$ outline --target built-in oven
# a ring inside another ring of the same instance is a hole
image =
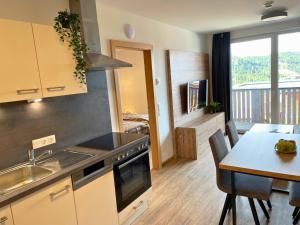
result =
[[[113,170],[114,170],[115,188],[116,193],[117,205],[118,212],[120,212],[141,195],[151,187],[151,179],[149,159],[149,151],[147,142],[143,142],[143,143],[131,149],[126,151],[121,154],[116,156],[113,161],[114,161]]]

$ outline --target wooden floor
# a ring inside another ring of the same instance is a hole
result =
[[[149,208],[133,225],[218,225],[219,219],[225,198],[225,194],[221,192],[217,189],[215,178],[215,169],[208,142],[199,153],[198,153],[198,161],[187,161],[183,160],[176,162],[172,162],[165,166],[162,170],[153,172],[153,193],[150,202]],[[288,203],[288,195],[276,192],[272,196],[271,200],[274,208],[270,211],[271,220],[267,221],[258,205],[256,206],[261,225],[288,225],[293,223],[291,217],[293,209]],[[238,197],[237,204],[237,225],[254,225],[254,222],[247,199],[242,197]],[[228,213],[224,224],[227,225],[231,224],[231,213]]]

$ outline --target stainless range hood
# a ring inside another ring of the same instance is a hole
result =
[[[69,0],[70,10],[71,12],[79,14],[81,19],[82,31],[84,40],[87,45],[88,49],[87,53],[85,56],[86,61],[88,65],[88,70],[104,70],[125,67],[132,67],[132,64],[101,54],[101,48],[98,23],[97,16],[96,0]]]

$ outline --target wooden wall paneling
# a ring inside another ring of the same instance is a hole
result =
[[[175,149],[177,149],[177,144],[176,137],[175,128],[198,118],[204,115],[204,110],[201,110],[187,114],[187,94],[186,86],[188,81],[198,80],[203,79],[209,79],[209,59],[208,54],[171,50],[167,50],[168,74],[168,87],[170,107],[171,126],[173,137],[173,144]],[[174,152],[175,157],[177,157],[177,151]]]

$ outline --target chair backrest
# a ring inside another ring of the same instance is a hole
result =
[[[228,123],[227,121],[226,128],[226,133],[228,134],[229,140],[231,147],[232,149],[237,142],[238,142],[239,138],[237,130],[234,122],[233,121],[229,121]]]
[[[217,180],[217,184],[220,190],[222,190],[223,185],[224,171],[220,170],[219,168],[219,164],[222,160],[228,153],[229,152],[228,150],[224,136],[221,130],[219,129],[217,132],[212,135],[209,139],[209,141],[215,164],[216,170]]]

